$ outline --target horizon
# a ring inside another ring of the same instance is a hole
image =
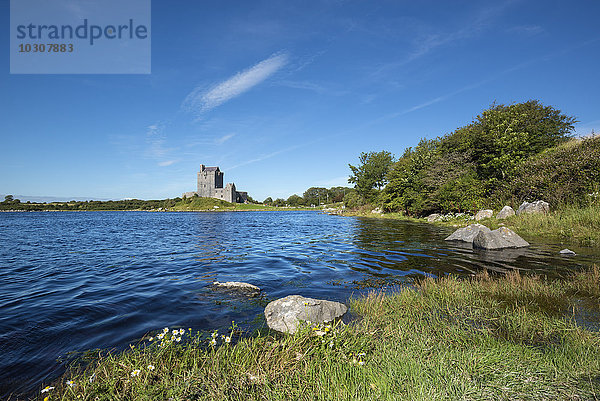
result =
[[[196,174],[200,164],[220,167],[225,180],[258,201],[300,195],[310,187],[352,186],[346,182],[350,172],[348,164],[356,164],[361,152],[388,150],[397,157],[422,139],[439,137],[467,124],[492,104],[510,104],[536,99],[578,119],[575,135],[581,136],[600,131],[600,110],[593,94],[600,90],[597,67],[600,56],[600,39],[593,20],[600,12],[599,2],[585,1],[577,4],[515,1],[492,2],[352,3],[315,2],[307,10],[299,3],[180,4],[156,1],[152,3],[152,73],[147,75],[106,74],[58,75],[10,75],[7,39],[4,43],[1,106],[5,113],[0,125],[3,138],[0,192],[30,198],[115,200],[122,199],[171,199],[196,189]],[[0,5],[4,25],[9,27],[9,3]]]

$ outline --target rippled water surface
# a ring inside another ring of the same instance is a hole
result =
[[[572,248],[579,253],[577,257],[561,257],[556,253],[565,246],[531,241],[529,249],[490,252],[474,251],[469,247],[442,241],[452,230],[429,225],[388,220],[345,218],[309,212],[168,213],[132,212],[75,212],[55,213],[33,212],[29,213],[0,213],[0,398],[6,398],[9,394],[36,390],[42,381],[52,379],[62,372],[70,354],[96,348],[124,348],[152,330],[166,326],[208,330],[228,326],[233,319],[248,330],[262,324],[261,316],[266,301],[292,294],[343,301],[363,290],[365,282],[375,285],[397,284],[419,275],[470,274],[484,267],[499,270],[518,268],[552,275],[591,264],[598,255],[593,250]],[[208,285],[214,281],[247,281],[264,289],[265,299],[250,302],[233,299],[209,290]]]

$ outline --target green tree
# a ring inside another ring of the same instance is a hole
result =
[[[14,196],[12,195],[6,195],[5,198],[4,202],[6,203],[10,203],[14,201]]]
[[[293,194],[288,198],[286,202],[290,206],[296,207],[304,205],[304,199],[301,197],[295,194]]]
[[[263,204],[268,205],[272,205],[273,203],[273,199],[271,197],[267,197],[263,202]]]
[[[379,152],[362,152],[359,159],[360,164],[356,167],[349,164],[352,174],[348,180],[349,183],[355,184],[355,188],[360,196],[367,201],[374,201],[378,193],[387,183],[387,175],[394,161],[394,157],[389,151],[383,151]]]
[[[318,187],[311,187],[304,192],[303,196],[304,200],[304,204],[308,206],[313,205],[318,205],[321,203],[326,203],[328,200],[328,191],[326,188]]]

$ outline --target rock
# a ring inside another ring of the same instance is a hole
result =
[[[213,289],[225,291],[234,293],[250,297],[255,297],[259,295],[262,290],[258,287],[249,283],[241,282],[232,282],[234,281],[226,282],[219,282],[217,281],[212,283]]]
[[[564,249],[560,251],[559,250],[559,254],[564,255],[575,255],[577,254],[573,251],[565,248],[566,249]]]
[[[428,222],[432,222],[440,220],[442,216],[441,215],[437,213],[433,213],[426,217],[426,219]]]
[[[531,203],[527,202],[523,202],[516,212],[517,216],[524,213],[549,213],[550,209],[549,205],[546,201],[538,200]]]
[[[523,239],[511,230],[505,227],[502,227],[495,230],[487,232],[482,230],[477,234],[473,240],[473,248],[490,249],[517,248],[529,246],[529,243]]]
[[[292,333],[296,332],[300,321],[318,323],[329,322],[344,315],[347,311],[346,305],[338,302],[308,298],[303,297],[299,295],[292,295],[270,302],[266,307],[264,312],[268,327],[281,332]]]
[[[515,215],[515,212],[513,208],[509,206],[504,206],[496,216],[496,219],[505,219],[507,218]]]
[[[483,225],[479,224],[472,224],[468,226],[457,230],[445,239],[447,241],[460,241],[472,243],[476,235],[481,231],[490,232],[491,230],[487,227]]]
[[[477,212],[474,218],[477,221],[479,221],[485,218],[491,218],[493,215],[493,210],[487,209]]]

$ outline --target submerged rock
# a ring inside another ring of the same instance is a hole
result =
[[[458,229],[444,240],[449,241],[461,241],[465,242],[472,243],[475,237],[480,231],[488,232],[492,231],[487,227],[480,224],[472,224],[466,227]]]
[[[479,221],[485,218],[489,218],[493,217],[493,210],[489,209],[478,211],[474,217],[475,221]]]
[[[262,290],[258,287],[249,283],[241,282],[235,282],[231,281],[229,282],[220,282],[216,281],[212,283],[213,289],[218,290],[235,293],[241,295],[249,297],[255,297],[259,295]]]
[[[549,213],[550,209],[549,203],[541,200],[536,201],[531,203],[527,202],[523,202],[515,214],[519,215],[525,213]]]
[[[505,219],[507,218],[515,215],[515,212],[513,208],[509,206],[504,206],[496,216],[496,219]]]
[[[529,243],[511,230],[505,227],[502,227],[495,230],[486,232],[487,231],[480,231],[473,240],[473,247],[476,248],[493,250],[493,249],[516,248],[529,246]]]
[[[266,307],[264,312],[268,327],[274,330],[286,333],[296,333],[300,321],[318,323],[329,322],[344,315],[347,311],[347,306],[341,303],[332,301],[307,298],[297,295],[292,295],[270,302]]]
[[[559,254],[564,255],[575,255],[577,254],[573,251],[566,248],[564,249],[560,251],[559,250]]]

